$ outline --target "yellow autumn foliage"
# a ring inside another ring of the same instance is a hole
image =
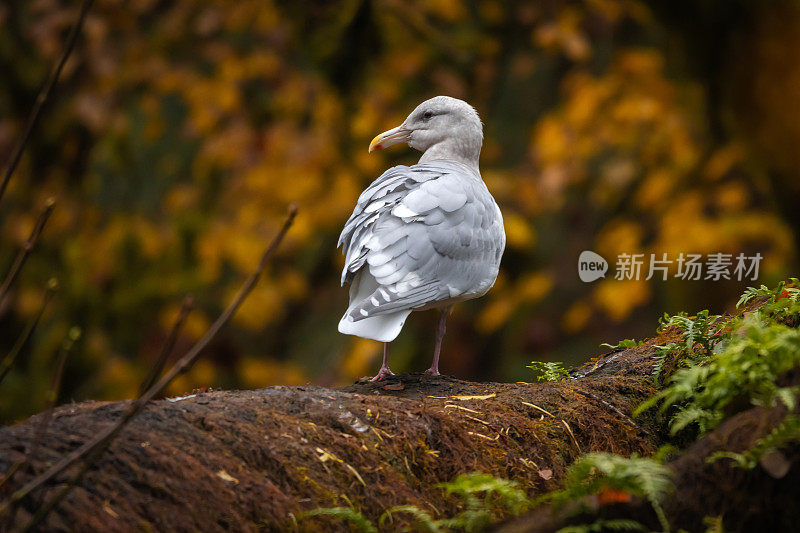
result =
[[[10,393],[0,389],[0,418],[8,420],[26,413],[17,401],[27,385],[43,391],[49,379],[47,362],[67,329],[76,324],[86,332],[75,352],[65,398],[119,398],[134,395],[174,321],[185,293],[197,302],[181,333],[176,351],[185,350],[229,302],[279,227],[290,201],[299,204],[297,220],[258,286],[194,369],[169,388],[172,396],[203,386],[250,387],[315,380],[340,384],[374,371],[381,350],[377,343],[339,335],[335,327],[347,302],[347,289],[338,286],[342,259],[335,242],[361,191],[390,165],[414,163],[419,155],[404,146],[368,154],[371,137],[401,123],[415,104],[437,94],[449,94],[474,104],[486,125],[481,173],[503,211],[508,245],[497,284],[484,299],[461,304],[449,327],[465,338],[445,338],[442,368],[455,356],[488,372],[487,379],[522,379],[525,363],[575,339],[595,345],[608,340],[609,327],[637,337],[660,313],[731,304],[721,296],[757,282],[726,283],[709,302],[701,284],[676,287],[677,280],[616,280],[612,274],[619,254],[762,253],[761,282],[796,274],[798,221],[785,206],[794,186],[775,187],[767,167],[773,159],[791,169],[793,144],[777,142],[800,122],[792,107],[780,118],[781,96],[773,87],[792,87],[798,68],[783,77],[770,48],[795,42],[789,34],[762,31],[752,49],[772,83],[753,73],[756,109],[758,143],[744,131],[717,119],[720,107],[732,104],[710,91],[711,81],[685,68],[691,53],[665,43],[672,30],[641,0],[589,0],[510,4],[494,0],[281,3],[270,0],[179,0],[171,2],[96,0],[78,44],[0,208],[3,264],[10,264],[49,195],[57,198],[57,206],[13,293],[1,308],[4,331],[16,331],[37,312],[47,279],[58,277],[61,287],[26,356],[32,363],[10,375]],[[0,62],[9,67],[0,85],[0,155],[9,153],[45,73],[57,56],[75,9],[70,3],[12,0],[13,8],[0,7]],[[418,363],[429,356],[434,325],[431,313],[412,316],[392,349],[397,360]],[[577,256],[586,249],[602,255],[611,267],[605,278],[585,284],[577,277]],[[766,162],[755,153],[755,146],[771,146]]]

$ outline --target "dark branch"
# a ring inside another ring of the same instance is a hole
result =
[[[3,174],[3,180],[0,184],[0,202],[19,162],[40,114],[60,76],[61,72],[75,45],[93,0],[83,0],[77,21],[72,27],[59,60],[51,72],[40,90],[20,138],[13,151]]]
[[[186,319],[194,306],[194,297],[188,294],[184,299],[177,319],[167,339],[163,345],[155,364],[151,370],[148,376],[143,382],[139,392],[140,397],[156,382],[166,364],[168,357],[172,353],[180,331]]]
[[[38,451],[39,444],[43,441],[52,418],[53,412],[60,390],[67,359],[77,341],[81,335],[81,328],[71,327],[66,338],[62,344],[57,356],[51,384],[46,397],[45,409],[34,431],[33,441],[22,459],[13,464],[2,480],[1,485],[11,479],[16,471],[28,464],[32,463]],[[8,523],[13,522],[16,508],[12,508]]]
[[[27,258],[34,248],[54,208],[55,202],[54,198],[49,198],[44,208],[40,213],[32,230],[29,236],[18,253],[9,271],[0,288],[0,302],[4,299],[10,288],[20,272]]]
[[[86,460],[82,469],[69,481],[68,486],[73,486],[84,472],[88,470],[86,463],[91,464],[110,444],[118,433],[155,397],[161,394],[177,376],[187,371],[198,358],[202,351],[238,309],[256,285],[267,264],[292,224],[297,212],[297,206],[292,204],[283,226],[263,254],[257,268],[245,282],[235,298],[211,326],[204,336],[155,384],[142,395],[132,402],[120,420],[100,433],[93,439],[64,457],[49,469],[34,478],[14,493],[0,508],[0,515],[5,515],[11,507],[80,460]],[[63,489],[49,502],[42,506],[24,530],[29,530],[46,517],[46,512],[55,507],[68,492]]]
[[[25,329],[21,334],[10,351],[0,361],[0,384],[13,366],[14,362],[36,328],[48,305],[58,288],[58,282],[54,278],[49,281],[39,309],[35,315],[31,319]],[[3,482],[0,482],[1,487]]]

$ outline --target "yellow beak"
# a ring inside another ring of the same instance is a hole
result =
[[[377,135],[372,141],[369,146],[369,152],[373,152],[375,150],[383,149],[398,143],[407,141],[410,133],[410,131],[402,125]]]

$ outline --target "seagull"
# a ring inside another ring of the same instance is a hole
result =
[[[339,238],[345,261],[340,283],[350,283],[348,308],[338,325],[339,332],[383,342],[383,361],[378,374],[370,380],[377,381],[393,374],[387,363],[388,343],[397,338],[410,312],[436,308],[440,310],[432,365],[425,374],[439,375],[439,358],[448,312],[455,303],[482,296],[495,284],[506,240],[501,211],[485,185],[479,170],[479,159],[483,138],[482,123],[475,109],[464,101],[446,96],[438,96],[419,104],[401,125],[376,136],[369,145],[369,152],[403,142],[423,153],[418,163],[410,166],[400,165],[387,170],[363,191]]]

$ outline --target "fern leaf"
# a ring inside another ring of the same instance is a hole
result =
[[[421,531],[427,533],[440,533],[442,530],[438,522],[434,520],[430,513],[413,505],[394,506],[385,511],[379,520],[379,526],[383,526],[386,519],[391,517],[394,513],[407,513],[412,515],[416,521],[415,524],[415,530]]]
[[[307,511],[297,516],[300,520],[308,517],[321,516],[325,516],[343,519],[349,521],[363,533],[378,533],[378,530],[370,520],[360,512],[353,508],[349,507],[334,507],[330,508],[320,508]]]

